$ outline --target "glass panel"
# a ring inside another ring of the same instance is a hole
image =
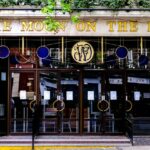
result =
[[[123,77],[121,73],[114,73],[110,71],[109,73],[108,71],[108,78],[105,80],[107,81],[106,90],[107,91],[106,96],[109,101],[110,105],[110,109],[108,111],[106,115],[106,118],[108,126],[109,127],[105,128],[105,132],[116,133],[123,133],[124,125],[124,119],[125,115],[124,108],[125,103],[124,88],[124,84]]]
[[[134,133],[137,134],[141,134],[146,135],[150,133],[150,125],[149,127],[150,121],[149,119],[150,115],[149,111],[150,105],[150,75],[148,71],[144,70],[140,71],[130,71],[128,72],[127,81],[128,100],[131,103],[127,103],[126,106],[126,116],[130,119],[134,119]]]
[[[74,72],[68,72],[64,73],[47,71],[41,71],[40,74],[40,91],[41,101],[40,101],[42,108],[42,121],[41,125],[40,132],[49,133],[47,132],[54,133],[78,133],[79,131],[79,107],[78,109],[79,103],[79,99],[78,101],[79,95],[79,83],[78,79],[79,77],[78,73]]]
[[[150,79],[149,74],[147,71],[141,71],[143,72],[133,73],[129,72],[128,75],[127,81],[128,83],[127,85],[129,98],[133,104],[135,106],[127,113],[131,113],[133,117],[149,117],[149,108],[148,108],[150,104],[149,97],[150,99],[150,90],[149,83]]]
[[[11,132],[14,133],[21,132],[25,133],[33,131],[32,130],[32,112],[30,108],[30,104],[35,98],[36,100],[35,93],[35,80],[34,73],[30,72],[15,72],[11,73],[11,126]]]
[[[78,133],[79,131],[79,76],[78,72],[68,72],[64,73],[61,73],[61,89],[63,97],[63,99],[65,104],[65,108],[62,113],[62,132],[65,133]]]
[[[84,118],[84,122],[83,131],[87,133],[95,133],[100,132],[100,123],[99,119],[101,115],[101,113],[97,108],[97,104],[101,95],[101,77],[99,72],[93,71],[86,71],[85,73],[84,71],[84,76],[83,80],[84,85],[83,90],[83,102]]]
[[[13,68],[35,68],[37,64],[40,67],[58,67],[58,66],[62,60],[61,52],[60,47],[60,38],[46,37],[40,37],[42,38],[36,37],[10,37],[5,40],[4,45],[6,45],[10,50],[10,67]],[[38,49],[42,47],[43,48],[41,53],[38,53]],[[46,54],[45,53],[47,54],[46,57],[42,58],[41,54],[42,55]]]
[[[36,49],[35,45],[31,47],[28,42],[29,42],[27,38],[23,37],[10,37],[5,41],[6,45],[10,48],[10,67],[13,68],[34,68],[36,64]]]
[[[42,53],[39,53],[39,56],[38,53],[37,53],[38,59],[38,61],[39,67],[43,67],[58,68],[60,65],[62,61],[61,43],[60,38],[56,37],[54,37],[56,38],[52,37],[41,37],[43,38],[39,38],[35,40],[33,39],[30,40],[33,41],[36,46],[36,52],[39,52],[38,51],[38,49],[42,47],[43,49],[42,48]],[[42,57],[45,53],[46,55],[46,57]],[[39,45],[36,44],[38,43]]]
[[[39,85],[40,95],[40,104],[42,108],[42,120],[40,130],[40,132],[46,133],[51,132],[53,133],[58,131],[58,122],[57,109],[53,104],[54,102],[57,98],[57,89],[58,89],[57,85],[58,80],[58,76],[56,72],[51,72],[43,71],[41,72],[40,73]]]
[[[100,61],[101,61],[101,56],[99,56],[99,58],[96,56],[100,55],[100,39],[97,37],[93,37],[92,39],[88,37],[65,37],[64,52],[64,62],[67,68],[71,68],[74,67],[78,68],[82,67],[87,68],[96,68],[96,64]],[[91,46],[94,50],[94,54],[92,58],[88,63],[83,63],[81,66],[81,61],[79,61],[79,60],[84,58],[84,62],[87,58],[88,60],[87,53],[91,52],[89,46],[86,45],[90,44]],[[72,55],[72,49],[76,43],[79,45],[74,49],[77,50],[73,59]],[[84,44],[78,43],[82,41],[89,43],[87,44],[84,45]],[[78,59],[74,60],[75,56]],[[98,55],[96,54],[99,53]]]
[[[104,38],[104,55],[105,67],[108,68],[139,68],[139,57],[141,53],[140,42],[140,38],[132,37],[119,37],[121,38],[115,37],[106,37],[108,38]],[[117,49],[120,47],[122,47],[122,49]],[[125,56],[125,57],[122,56],[126,55]]]

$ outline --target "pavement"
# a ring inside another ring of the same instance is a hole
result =
[[[150,150],[150,146],[129,146],[127,147],[116,147],[116,150]]]
[[[38,136],[35,140],[35,145],[34,149],[33,149],[32,144],[32,140],[31,136],[2,136],[4,137],[0,137],[0,150],[146,150],[150,150],[150,136],[135,136],[134,139],[133,144],[135,145],[132,145],[130,141],[127,137],[123,136]]]

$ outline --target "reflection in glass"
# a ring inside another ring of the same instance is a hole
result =
[[[12,72],[11,75],[11,126],[12,124],[11,131],[13,133],[24,133],[31,132],[32,130],[32,112],[29,108],[30,101],[31,102],[34,98],[35,94],[34,89],[34,80],[30,80],[30,79],[34,79],[34,73],[30,72]],[[30,82],[30,86],[29,84]]]
[[[40,80],[39,84],[40,96],[41,96],[40,100],[40,104],[42,108],[42,121],[41,128],[40,132],[44,132],[42,133],[49,132],[57,132],[57,114],[57,108],[53,108],[53,103],[56,99],[57,95],[57,73],[53,72],[46,72],[42,71],[44,72],[40,72]]]

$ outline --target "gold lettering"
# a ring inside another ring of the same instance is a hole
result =
[[[87,27],[86,31],[88,32],[92,30],[93,31],[95,32],[96,30],[96,22],[95,21],[93,22],[88,21],[87,23]]]
[[[3,31],[11,31],[11,21],[7,21],[9,20],[3,22]]]
[[[109,27],[109,32],[114,32],[114,25],[116,25],[116,21],[108,21],[107,23]]]
[[[26,21],[22,21],[21,24],[22,26],[21,31],[33,31],[33,22],[32,21],[28,22]]]
[[[34,25],[35,31],[42,31],[44,27],[43,23],[38,21],[36,21]]]
[[[150,22],[147,22],[148,26],[148,32],[150,32]]]
[[[138,25],[137,27],[138,23],[135,21],[130,21],[130,32],[137,32],[138,30]]]
[[[58,27],[64,31],[65,31],[67,25],[67,21],[63,21],[61,22],[60,23],[60,27]]]
[[[127,22],[125,21],[118,21],[118,32],[127,32]]]
[[[85,31],[85,23],[82,21],[78,23],[77,22],[76,27],[77,31],[81,31],[79,32]]]
[[[48,31],[50,31],[48,29],[48,25],[46,23],[45,26],[45,30]]]

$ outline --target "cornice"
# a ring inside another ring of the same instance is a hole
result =
[[[137,19],[142,18],[146,19],[147,17],[149,20],[150,16],[150,11],[140,11],[136,10],[132,11],[119,10],[121,11],[104,10],[98,11],[100,10],[96,10],[94,11],[82,11],[80,12],[80,16],[82,19],[85,18],[91,19],[92,18],[101,18],[108,19],[112,18],[116,19],[121,18],[133,18]],[[46,15],[42,14],[40,10],[31,10],[27,9],[21,10],[15,10],[11,9],[9,10],[0,10],[0,18],[14,19],[32,18],[37,18],[41,19],[46,17]],[[54,17],[59,19],[68,19],[70,18],[70,14],[66,13],[64,14],[58,10],[58,11],[55,12],[55,14],[53,14]],[[75,12],[74,14],[76,14]]]

